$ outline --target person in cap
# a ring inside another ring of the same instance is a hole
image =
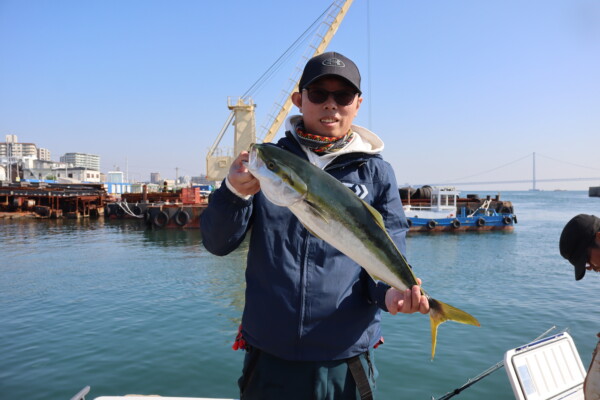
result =
[[[201,216],[201,230],[205,248],[216,255],[225,255],[236,249],[249,232],[250,240],[247,258],[245,304],[239,333],[233,348],[246,348],[242,377],[239,381],[241,399],[373,399],[377,371],[374,361],[374,348],[382,342],[380,322],[382,310],[391,313],[429,313],[429,303],[417,286],[402,292],[373,279],[357,264],[325,242],[309,233],[288,209],[271,204],[261,193],[259,181],[250,174],[243,163],[249,159],[247,152],[242,152],[233,163],[223,185],[213,193],[211,201]],[[405,253],[405,236],[408,228],[393,170],[380,154],[384,147],[383,141],[374,133],[353,123],[362,103],[360,72],[353,61],[337,52],[325,52],[307,62],[292,101],[302,114],[287,118],[285,135],[276,145],[311,162],[355,190],[362,199],[381,213],[387,230],[401,252]]]
[[[574,266],[575,272],[575,279],[579,280],[583,278],[587,270],[592,270],[600,273],[600,218],[593,215],[579,214],[571,219],[565,226],[562,231],[559,244],[560,254]]]
[[[600,218],[593,215],[579,214],[570,220],[564,227],[560,237],[559,248],[560,254],[574,266],[575,272],[575,279],[580,280],[585,276],[586,270],[600,272]],[[589,367],[584,384],[584,390],[585,400],[600,400],[600,339],[592,355],[592,360]],[[597,334],[598,338],[600,338],[600,333]]]

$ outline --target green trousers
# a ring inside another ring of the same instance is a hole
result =
[[[313,399],[318,400],[361,399],[357,386],[351,373],[346,360],[325,361],[321,362],[297,361],[287,361],[256,349],[250,349],[246,352],[242,376],[238,381],[241,400],[267,400],[271,399],[302,400]],[[378,375],[374,362],[374,351],[370,350],[369,352],[361,355],[359,359],[365,372],[374,398],[375,392],[375,381]]]

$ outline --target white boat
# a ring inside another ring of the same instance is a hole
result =
[[[126,395],[124,396],[103,396],[97,397],[93,400],[158,400],[156,399],[165,400],[237,400],[235,399],[215,398],[193,397],[164,397],[156,395]],[[81,390],[81,391],[71,398],[71,400],[85,400],[85,396],[90,393],[90,386],[87,386]]]
[[[507,351],[503,360],[477,377],[469,380],[466,384],[436,400],[445,400],[453,397],[498,369],[504,367],[511,385],[516,400],[584,400],[583,385],[586,376],[586,372],[572,337],[566,331],[551,336],[543,338]],[[163,397],[155,395],[127,395],[125,396],[106,396],[96,397],[95,400],[235,400],[229,399],[190,397]],[[70,400],[85,400],[85,396],[89,393],[91,387],[87,386]]]
[[[233,399],[207,398],[175,397],[165,397],[153,395],[128,395],[124,396],[103,396],[95,398],[95,400],[235,400]]]

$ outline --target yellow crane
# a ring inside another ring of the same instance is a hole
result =
[[[249,148],[250,144],[256,142],[255,105],[250,97],[243,97],[234,102],[228,98],[228,107],[231,112],[215,141],[209,150],[206,158],[207,164],[207,179],[211,181],[221,181],[227,174],[232,161],[240,152]],[[292,106],[291,94],[298,89],[298,83],[304,65],[308,59],[324,52],[337,30],[351,5],[354,0],[336,0],[323,12],[324,17],[308,49],[308,54],[304,55],[289,81],[291,83],[288,88],[284,90],[281,100],[275,103],[274,110],[268,117],[266,132],[262,140],[264,142],[269,142],[274,138],[290,110]],[[232,122],[234,127],[234,144],[233,155],[218,155],[218,146]]]

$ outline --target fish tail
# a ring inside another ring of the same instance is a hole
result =
[[[430,309],[430,318],[432,341],[432,349],[431,358],[433,359],[435,354],[438,326],[442,323],[448,320],[452,320],[460,323],[478,326],[480,326],[480,324],[476,318],[465,312],[455,307],[437,300],[431,298],[429,299]]]

